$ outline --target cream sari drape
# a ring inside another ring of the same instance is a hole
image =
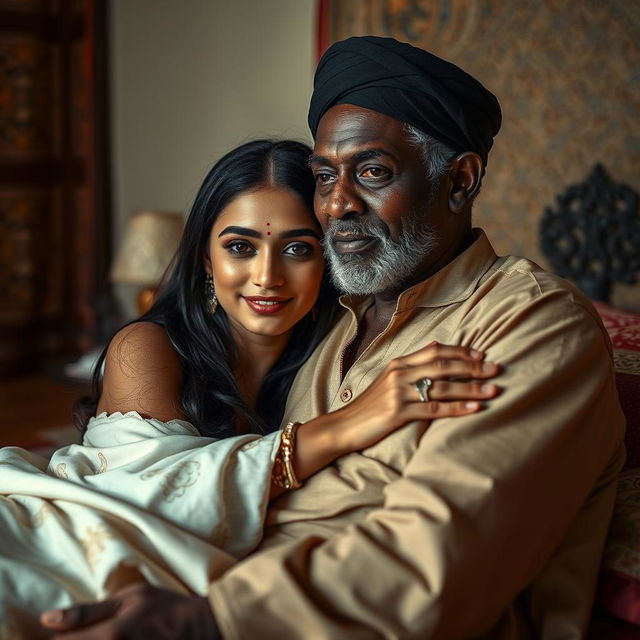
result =
[[[248,435],[219,440],[200,437],[191,423],[175,420],[165,423],[130,413],[103,414],[91,420],[82,445],[70,445],[56,452],[50,460],[15,447],[0,449],[0,637],[38,637],[37,617],[42,610],[102,598],[133,580],[142,580],[180,592],[206,595],[208,583],[259,543],[268,499],[272,464],[279,445],[279,432],[263,437]]]

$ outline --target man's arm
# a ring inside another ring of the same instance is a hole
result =
[[[132,638],[162,640],[175,640],[185,638],[192,640],[217,640],[221,638],[206,599],[181,595],[168,590],[155,588],[145,584],[135,584],[120,590],[118,594],[104,601],[75,606],[65,610],[53,610],[42,614],[41,621],[46,628],[57,633],[56,637],[72,640],[107,640],[111,638]]]
[[[427,432],[401,478],[386,487],[384,506],[330,539],[310,538],[265,551],[243,562],[210,587],[210,601],[225,639],[256,637],[277,638],[467,637],[488,631],[527,585],[541,575],[544,590],[544,569],[584,507],[590,521],[580,541],[587,561],[576,567],[570,550],[565,571],[593,583],[598,557],[613,500],[616,452],[621,452],[623,421],[617,400],[607,338],[597,320],[578,303],[568,303],[549,294],[535,301],[513,305],[483,335],[475,336],[473,346],[486,352],[488,358],[505,366],[499,382],[506,391],[483,413],[435,423]],[[531,602],[528,615],[536,616],[536,602]],[[600,498],[589,502],[590,493],[600,491]],[[579,604],[588,612],[589,601]]]
[[[568,606],[576,579],[592,583],[613,500],[624,423],[617,400],[607,339],[597,320],[578,305],[557,305],[552,297],[516,305],[507,301],[486,333],[473,336],[474,346],[505,367],[500,383],[506,391],[485,412],[432,424],[401,478],[386,487],[384,506],[330,539],[314,537],[270,549],[240,563],[211,586],[209,599],[224,639],[252,638],[335,638],[414,637],[445,638],[475,636],[488,631],[524,587],[537,580],[530,592],[526,615],[539,632],[550,618],[549,603]],[[100,611],[101,604],[86,607],[92,622],[109,616],[108,629],[118,628],[122,617],[133,634],[171,610],[170,601],[197,620],[202,601],[163,592],[166,602],[148,593],[135,610]],[[564,583],[548,571],[548,560],[555,555],[561,570],[574,579]],[[47,626],[59,630],[79,627],[76,608],[67,616],[73,623]],[[570,529],[584,534],[566,549],[560,543]],[[577,604],[584,616],[591,604],[583,598]],[[89,638],[98,625],[71,638]],[[565,635],[576,638],[581,632],[571,627]]]

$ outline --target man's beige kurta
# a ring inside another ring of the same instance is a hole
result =
[[[416,638],[582,638],[588,621],[598,566],[616,489],[616,475],[623,462],[623,419],[615,389],[609,340],[593,307],[575,288],[524,259],[496,256],[482,232],[472,246],[440,272],[401,294],[391,323],[341,379],[341,357],[371,299],[356,299],[296,378],[285,413],[285,421],[305,421],[343,406],[364,391],[392,358],[412,352],[432,341],[477,348],[504,368],[496,381],[505,391],[478,414],[435,421],[426,431],[417,424],[408,425],[366,450],[346,456],[308,480],[302,489],[282,496],[269,511],[263,548],[210,586],[210,601],[225,639]]]

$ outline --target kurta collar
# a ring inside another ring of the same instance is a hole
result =
[[[482,229],[473,229],[477,239],[464,251],[451,262],[436,273],[425,280],[407,289],[399,296],[395,313],[407,311],[415,307],[439,307],[462,301],[469,297],[476,288],[479,281],[496,260],[497,256],[486,235]],[[358,315],[371,304],[373,296],[342,295],[339,300],[341,305],[353,311]]]

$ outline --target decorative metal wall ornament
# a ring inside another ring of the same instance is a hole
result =
[[[634,284],[640,267],[640,220],[637,194],[627,185],[613,182],[600,164],[596,164],[584,183],[570,186],[566,191],[557,197],[557,210],[546,207],[539,226],[541,246],[553,270],[560,275],[574,281],[591,299],[608,301],[614,282]]]

